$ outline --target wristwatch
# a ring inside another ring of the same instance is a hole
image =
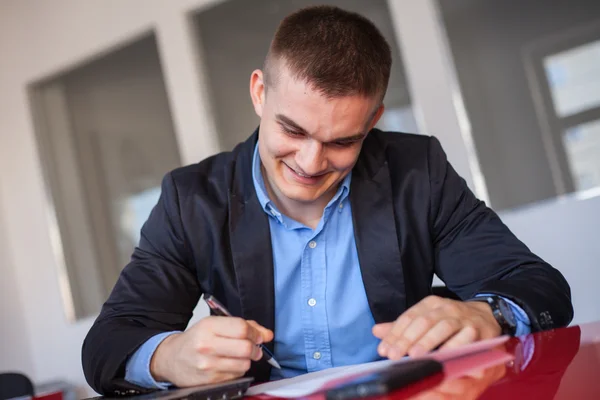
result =
[[[480,301],[488,303],[492,310],[494,317],[500,326],[503,334],[512,335],[516,334],[516,319],[510,305],[505,300],[498,296],[484,296],[471,299],[468,301]]]

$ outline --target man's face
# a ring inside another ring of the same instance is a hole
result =
[[[280,67],[277,83],[266,92],[261,71],[254,71],[251,80],[251,93],[256,113],[261,118],[260,127],[259,151],[266,177],[267,184],[278,200],[305,203],[317,202],[324,199],[329,200],[341,182],[352,169],[356,162],[365,136],[376,123],[384,110],[377,98],[368,98],[361,96],[348,96],[336,98],[328,98],[311,88],[309,84],[292,78],[285,67]]]

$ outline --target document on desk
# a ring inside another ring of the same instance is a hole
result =
[[[306,396],[316,392],[327,386],[332,382],[354,375],[367,372],[373,372],[383,368],[393,363],[401,363],[408,359],[408,356],[398,361],[384,360],[361,364],[333,368],[305,374],[292,378],[270,382],[254,386],[248,389],[245,396],[260,395],[266,395],[283,398],[290,398]],[[502,336],[497,338],[481,341],[454,349],[436,351],[417,358],[430,358],[442,362],[466,356],[488,350],[505,342],[510,337],[506,336]]]

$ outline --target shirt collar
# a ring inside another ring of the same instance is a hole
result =
[[[252,164],[252,174],[254,187],[259,201],[263,209],[267,214],[271,215],[271,209],[275,210],[277,214],[279,212],[268,196],[261,168],[261,162],[258,147],[258,140],[255,146]],[[344,178],[335,195],[328,204],[326,208],[328,208],[333,204],[337,202],[343,202],[349,195],[352,171]]]

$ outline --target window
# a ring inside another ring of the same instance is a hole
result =
[[[597,40],[579,45],[547,56],[543,58],[543,64],[545,75],[545,82],[551,95],[553,110],[544,110],[553,133],[561,136],[567,162],[569,176],[573,190],[585,190],[600,186],[600,29]]]
[[[573,0],[569,2],[550,2],[543,0],[520,1],[516,0],[438,0],[437,4],[445,27],[482,172],[487,186],[491,206],[498,211],[519,207],[599,185],[597,173],[600,156],[597,144],[600,98],[600,2],[593,0]]]
[[[381,129],[416,133],[416,124],[399,47],[396,40],[387,2],[383,0],[329,0],[325,1],[297,0],[290,1],[268,0],[238,1],[230,0],[220,2],[211,8],[204,8],[193,16],[205,65],[206,80],[209,84],[209,96],[214,114],[220,143],[222,150],[230,150],[238,143],[248,138],[259,122],[252,106],[248,91],[250,75],[254,69],[261,68],[273,35],[279,23],[286,15],[303,7],[318,4],[334,5],[362,14],[375,23],[391,46],[393,62],[388,90],[384,101],[387,109],[377,127]],[[236,117],[230,118],[233,109]]]
[[[97,314],[139,240],[139,230],[156,202],[163,174],[181,165],[154,36],[150,35],[59,75],[33,84],[30,88],[39,152],[43,162],[51,207],[51,236],[60,270],[60,285],[68,318],[72,320]]]

